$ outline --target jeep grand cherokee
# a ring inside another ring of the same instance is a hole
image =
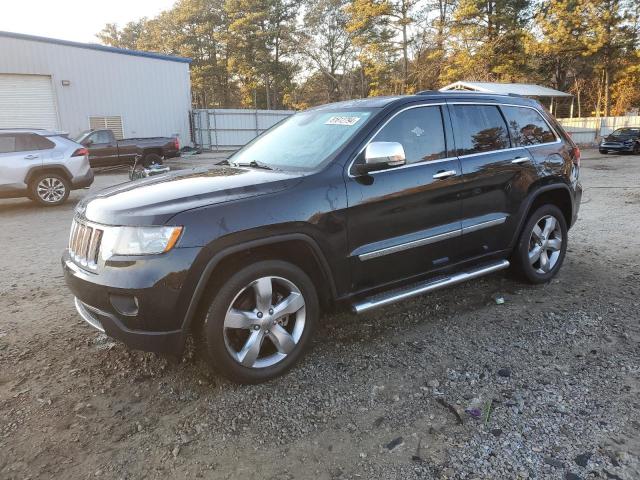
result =
[[[295,114],[246,146],[215,168],[180,171],[107,189],[78,203],[62,265],[78,311],[89,324],[137,349],[180,353],[188,334],[193,333],[212,367],[235,382],[256,383],[280,375],[295,364],[309,345],[323,309],[340,301],[359,313],[512,266],[530,283],[548,282],[561,268],[567,246],[569,228],[576,220],[582,191],[579,181],[580,151],[558,124],[536,101],[519,97],[456,92],[426,92],[410,96],[365,99],[325,105]]]

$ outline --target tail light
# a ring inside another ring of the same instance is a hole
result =
[[[176,138],[174,138],[174,146],[176,150],[179,150],[180,148],[179,140],[176,136]]]
[[[78,148],[80,149],[76,149],[72,155],[72,157],[85,156],[87,156],[89,153],[88,149],[84,148]]]
[[[579,147],[576,145],[574,145],[572,150],[573,158],[573,162],[576,166],[580,166],[581,153]]]

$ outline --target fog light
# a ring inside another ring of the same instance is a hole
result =
[[[112,294],[110,294],[110,300],[112,305],[119,314],[126,316],[137,316],[139,309],[138,301],[135,296]]]

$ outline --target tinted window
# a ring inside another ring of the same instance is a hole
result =
[[[39,135],[33,134],[21,134],[16,136],[16,151],[22,151],[45,150],[49,149],[54,148],[55,144],[48,139]]]
[[[396,142],[401,143],[405,151],[407,163],[412,163],[446,158],[446,147],[442,116],[440,107],[435,106],[409,109],[397,115],[374,137],[373,141]]]
[[[10,153],[15,151],[16,140],[14,135],[0,135],[0,154],[5,153]]]
[[[509,148],[510,144],[506,124],[497,106],[479,105],[455,105],[451,108],[455,127],[456,150],[458,155],[465,155],[482,152]]]
[[[553,142],[557,139],[547,123],[538,112],[529,108],[506,106],[500,108],[502,108],[510,128],[514,144],[518,146],[527,146],[545,143]]]

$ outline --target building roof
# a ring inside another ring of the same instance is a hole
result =
[[[85,43],[37,36],[4,31],[0,31],[0,38],[4,37],[9,38],[61,45],[65,46],[95,50],[119,54],[143,57],[185,63],[191,63],[192,59],[188,58],[168,55],[152,52],[125,49],[96,44]]]
[[[475,82],[457,81],[440,89],[440,91],[450,91],[454,90],[482,92],[483,93],[506,94],[515,94],[530,97],[570,97],[573,95],[550,88],[533,84],[511,83]]]

